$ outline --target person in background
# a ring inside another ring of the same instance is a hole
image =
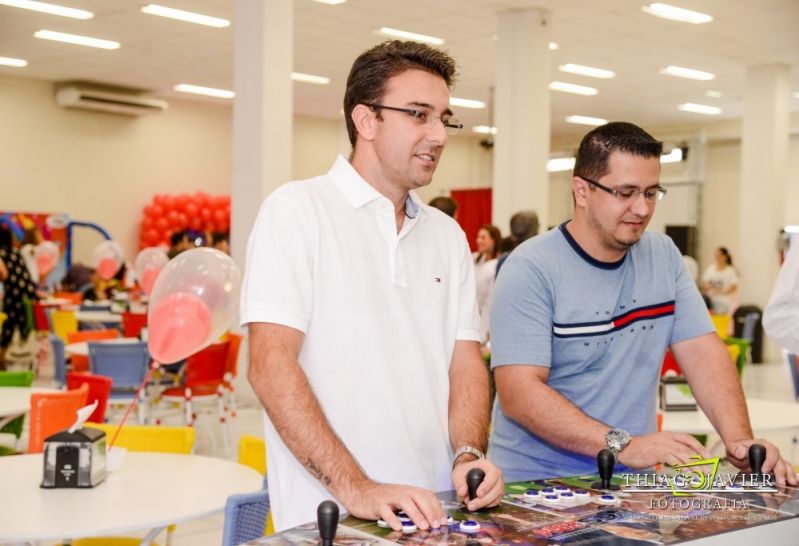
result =
[[[211,247],[221,251],[228,255],[230,254],[229,237],[227,233],[221,232],[213,232],[211,238]]]
[[[268,482],[275,528],[281,530],[314,519],[318,502],[333,497],[353,516],[374,520],[381,518],[397,532],[403,527],[394,510],[402,509],[420,530],[445,527],[448,521],[435,490],[453,489],[467,497],[466,473],[476,467],[486,474],[474,497],[466,500],[469,510],[498,504],[504,492],[502,475],[484,455],[489,419],[488,372],[479,350],[480,326],[475,298],[474,269],[465,235],[454,220],[437,209],[423,204],[414,190],[429,185],[451,132],[462,128],[448,104],[456,64],[447,54],[421,43],[389,41],[371,48],[356,59],[349,74],[344,99],[345,118],[353,152],[349,160],[340,155],[326,175],[282,185],[264,200],[249,239],[240,310],[241,323],[249,328],[249,382],[266,410],[265,435],[269,451]]]
[[[456,201],[450,197],[444,196],[440,196],[432,199],[428,204],[430,206],[440,210],[452,218],[457,219],[457,214],[458,206]]]
[[[500,269],[511,252],[520,244],[530,238],[538,234],[539,228],[539,220],[536,212],[532,210],[525,210],[515,213],[510,220],[510,235],[502,240],[500,246],[500,253],[496,268],[496,274],[498,274]]]
[[[19,331],[21,338],[26,340],[31,331],[31,326],[27,319],[24,300],[28,299],[32,302],[37,300],[36,287],[31,278],[29,272],[19,251],[13,247],[13,236],[11,230],[5,225],[0,225],[0,280],[3,284],[3,306],[2,310],[7,316],[0,331],[0,369],[5,369],[5,359],[6,351],[11,343],[15,331]]]
[[[713,313],[720,314],[732,315],[737,304],[737,298],[739,278],[737,270],[733,265],[731,256],[725,247],[719,247],[715,253],[715,261],[707,267],[702,276],[702,282],[701,286],[702,292],[710,298]]]
[[[170,238],[171,246],[167,254],[169,259],[171,259],[183,251],[193,248],[193,244],[189,236],[188,231],[184,230],[173,232]]]
[[[780,270],[768,303],[763,314],[763,327],[768,337],[778,345],[795,355],[799,354],[799,242],[795,242],[788,250],[783,264]]]
[[[501,240],[501,233],[496,226],[487,224],[480,227],[476,240],[477,251],[473,253],[475,268],[475,278],[478,308],[481,316],[481,342],[484,346],[489,341],[490,321],[490,310],[493,297],[494,283],[496,274],[497,258],[499,254],[499,247]]]

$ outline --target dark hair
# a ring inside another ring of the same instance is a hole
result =
[[[12,247],[12,233],[8,226],[4,224],[0,224],[0,249],[5,250],[10,250]]]
[[[171,246],[175,246],[179,243],[185,238],[189,238],[189,233],[185,230],[180,230],[175,232],[170,236],[170,240]]]
[[[663,143],[655,139],[648,133],[636,125],[626,122],[612,122],[596,128],[585,135],[580,144],[573,172],[574,176],[597,180],[608,173],[608,159],[612,152],[623,152],[645,158],[658,157],[662,154]]]
[[[539,222],[537,213],[531,210],[526,210],[515,213],[510,220],[510,236],[516,244],[520,243],[533,236],[537,235],[539,228]]]
[[[491,224],[485,224],[480,227],[478,231],[485,230],[493,241],[494,245],[493,251],[490,255],[485,258],[489,259],[494,259],[499,255],[501,242],[502,239],[500,230],[495,226]],[[480,255],[476,258],[479,259]]]
[[[387,81],[391,78],[408,70],[423,70],[441,77],[449,88],[453,85],[456,68],[455,61],[446,53],[426,45],[415,42],[394,40],[382,43],[362,53],[353,63],[347,81],[344,99],[344,110],[347,129],[351,146],[355,147],[357,132],[352,117],[352,111],[359,104],[363,104],[379,102],[384,94]]]
[[[726,261],[729,266],[733,266],[733,261],[731,256],[729,252],[726,247],[720,247],[716,250],[719,252],[726,258]]]
[[[443,196],[439,196],[432,199],[428,204],[430,206],[436,208],[440,210],[449,216],[454,217],[457,210],[458,206],[456,201],[450,197]]]
[[[229,238],[227,234],[223,232],[213,232],[211,235],[211,241],[212,247],[224,241],[229,241]]]

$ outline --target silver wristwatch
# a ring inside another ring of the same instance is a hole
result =
[[[606,433],[605,438],[608,448],[612,451],[615,456],[627,446],[631,440],[630,434],[626,431],[622,429],[612,428]]]
[[[457,450],[454,455],[452,465],[453,468],[460,457],[465,454],[470,454],[479,459],[485,459],[486,455],[480,450],[472,446],[464,445]]]

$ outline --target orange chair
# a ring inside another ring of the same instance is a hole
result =
[[[85,384],[76,390],[60,392],[31,393],[31,407],[29,423],[29,438],[28,453],[39,453],[43,451],[44,440],[52,434],[69,428],[76,421],[76,412],[85,405],[89,390],[89,386]]]
[[[79,292],[74,292],[63,291],[59,292],[55,292],[53,295],[54,298],[64,299],[69,301],[73,305],[80,305],[83,300],[83,294]]]
[[[110,339],[114,339],[119,337],[119,331],[115,329],[101,329],[99,330],[86,330],[70,332],[67,333],[67,343],[70,344],[88,341],[96,341]],[[72,355],[70,360],[71,364],[71,370],[77,372],[88,372],[90,369],[89,359],[87,355]]]
[[[141,313],[134,313],[126,311],[122,313],[122,323],[123,335],[126,337],[140,337],[141,331],[147,324],[147,314]]]
[[[87,404],[92,404],[96,399],[98,402],[98,406],[87,421],[97,423],[104,423],[107,406],[113,382],[110,377],[95,374],[70,372],[66,376],[66,384],[68,390],[74,390],[78,389],[84,384],[89,385],[89,391],[87,399]]]

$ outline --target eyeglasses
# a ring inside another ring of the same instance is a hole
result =
[[[411,108],[403,108],[390,106],[374,103],[366,103],[364,104],[374,110],[383,109],[401,112],[405,113],[412,117],[419,125],[424,125],[430,128],[439,120],[446,128],[447,134],[452,135],[456,134],[463,128],[463,124],[449,113],[445,113],[439,118],[430,115],[430,112],[424,110]]]
[[[632,201],[638,198],[639,194],[643,194],[645,198],[648,202],[654,202],[662,199],[666,195],[667,190],[660,186],[647,188],[643,190],[633,186],[623,186],[619,188],[611,188],[600,183],[583,176],[577,176],[592,185],[612,195],[621,201]]]

